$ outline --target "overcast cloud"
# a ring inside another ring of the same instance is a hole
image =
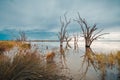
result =
[[[88,23],[92,24],[96,23],[100,29],[103,28],[104,28],[104,30],[112,33],[115,32],[117,32],[117,37],[113,37],[117,40],[119,36],[120,37],[119,29],[120,31],[120,0],[0,0],[0,33],[5,31],[6,29],[9,30],[23,30],[32,32],[28,34],[32,34],[33,33],[38,35],[37,32],[41,32],[41,34],[45,32],[52,32],[52,33],[56,32],[55,34],[59,31],[60,25],[59,18],[64,15],[65,12],[67,12],[67,17],[73,19],[77,17],[77,12],[79,12],[81,16],[81,17],[86,19]],[[69,27],[69,30],[72,32],[79,32],[80,30],[79,25],[78,25],[74,22],[72,22]],[[55,35],[54,35],[50,37],[57,36]],[[1,36],[0,39],[2,39]],[[53,38],[58,38],[56,37],[55,37]],[[114,36],[113,34],[111,35]]]

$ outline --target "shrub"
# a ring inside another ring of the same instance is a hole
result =
[[[25,43],[20,43],[22,44],[18,44],[20,45],[18,46],[20,50],[26,50],[31,48],[31,44]]]
[[[1,56],[0,54],[0,80],[3,80],[3,76],[5,73],[5,71],[9,69],[11,63],[9,58],[6,56],[2,54]]]
[[[116,55],[116,57],[119,68],[120,70],[120,51],[118,51]]]
[[[107,62],[112,69],[113,65],[115,65],[116,61],[116,54],[111,53],[107,55],[107,59],[108,61]]]
[[[27,50],[31,48],[31,44],[27,43],[24,42],[24,43],[16,41],[0,41],[0,54],[2,54],[6,51],[8,51],[12,49],[12,48],[16,46],[17,47],[21,50]]]
[[[62,80],[66,80],[66,77],[64,76],[59,75],[59,71],[58,73],[59,70],[58,65],[55,63],[51,63],[49,64],[45,63],[44,58],[40,56],[40,55],[35,52],[28,52],[30,53],[26,52],[28,53],[17,53],[13,58],[13,59],[10,58],[5,55],[0,55],[0,80],[57,80],[61,79]]]
[[[8,51],[14,47],[15,45],[15,43],[11,41],[0,41],[0,54],[1,54],[6,51]]]

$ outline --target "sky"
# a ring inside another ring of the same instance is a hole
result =
[[[67,12],[66,17],[67,15],[67,19],[71,19],[71,23],[69,25],[67,29],[69,34],[79,33],[80,35],[81,31],[79,24],[78,24],[72,19],[76,19],[78,17],[77,13],[79,12],[79,13],[81,17],[86,19],[87,23],[91,25],[92,26],[93,24],[97,24],[98,29],[104,29],[103,33],[104,32],[111,33],[109,34],[104,36],[104,39],[111,40],[120,40],[120,4],[120,0],[0,0],[0,40],[10,40],[15,38],[14,36],[18,35],[19,30],[20,31],[24,31],[26,34],[29,40],[40,39],[58,39],[57,34],[59,32],[61,25],[60,20],[60,16],[61,16],[63,21],[63,15]]]

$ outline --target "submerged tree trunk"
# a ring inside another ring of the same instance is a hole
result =
[[[80,25],[84,39],[85,39],[85,47],[90,47],[93,41],[97,39],[103,35],[108,34],[108,33],[99,34],[101,33],[103,29],[97,32],[96,32],[98,28],[97,28],[95,23],[91,28],[90,24],[89,26],[86,20],[80,17],[80,15],[78,12],[78,19],[74,21],[77,21],[78,25],[79,23]]]
[[[60,31],[58,32],[58,36],[60,44],[60,51],[61,51],[63,47],[63,43],[66,38],[69,38],[67,36],[67,32],[66,28],[67,28],[71,21],[70,18],[68,21],[65,13],[64,16],[64,20],[61,19],[61,18],[60,16],[61,27]]]
[[[63,47],[63,42],[60,42],[60,53],[62,51]]]
[[[74,49],[75,51],[78,47],[78,36],[75,36],[74,34]]]

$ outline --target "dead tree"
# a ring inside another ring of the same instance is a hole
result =
[[[62,63],[62,67],[66,66],[66,61],[65,52],[63,48],[63,42],[65,41],[70,42],[68,40],[67,31],[68,30],[66,30],[71,21],[70,19],[68,20],[66,16],[66,14],[64,14],[64,16],[63,21],[60,16],[61,28],[59,33],[58,31],[58,36],[60,44],[60,59],[61,61],[60,62]],[[67,37],[67,41],[66,39]]]
[[[75,34],[73,35],[74,41],[74,49],[75,51],[78,47],[78,33],[76,36]]]
[[[71,48],[70,44],[68,43],[73,39],[69,37],[71,36],[67,35],[65,37],[66,45],[66,49]]]
[[[82,30],[82,33],[85,40],[85,47],[90,47],[94,40],[98,39],[99,37],[101,37],[102,35],[108,34],[108,33],[103,33],[101,34],[101,32],[103,31],[103,29],[102,30],[97,31],[99,29],[96,27],[96,24],[94,24],[92,27],[87,24],[86,20],[80,17],[80,14],[78,13],[78,19],[74,21],[77,21],[77,22],[80,26]],[[97,32],[96,32],[97,31]]]
[[[19,35],[16,37],[16,41],[18,41],[25,42],[27,39],[26,33],[23,31],[19,31]]]
[[[87,66],[84,73],[81,77],[82,80],[83,78],[86,74],[88,70],[90,64],[91,66],[92,64],[92,66],[95,70],[96,72],[97,68],[97,67],[95,63],[95,58],[96,56],[90,47],[93,42],[94,41],[100,37],[106,34],[109,34],[107,33],[101,33],[103,30],[104,29],[97,31],[98,29],[96,26],[96,24],[92,25],[94,26],[89,26],[85,19],[81,18],[78,12],[78,19],[74,21],[78,21],[76,22],[80,25],[84,39],[85,39],[85,47],[86,51],[85,49],[85,55],[82,57],[84,57],[83,60],[81,70],[83,69],[85,63],[86,63],[88,67]]]
[[[71,20],[69,20],[71,19],[67,20],[66,14],[64,14],[64,19],[63,21],[60,16],[60,20],[61,24],[61,29],[59,33],[58,31],[58,36],[60,44],[60,48],[64,47],[63,46],[63,42],[65,41],[66,33],[67,35],[67,30],[66,29],[69,24],[70,24]]]
[[[90,48],[86,48],[85,53],[85,55],[81,57],[83,57],[82,65],[81,63],[80,73],[81,72],[82,72],[80,76],[80,80],[84,80],[85,77],[90,67],[93,67],[96,72],[97,70],[98,69],[96,64],[95,61],[95,56],[91,54],[93,53],[93,52],[91,48],[89,47]]]

